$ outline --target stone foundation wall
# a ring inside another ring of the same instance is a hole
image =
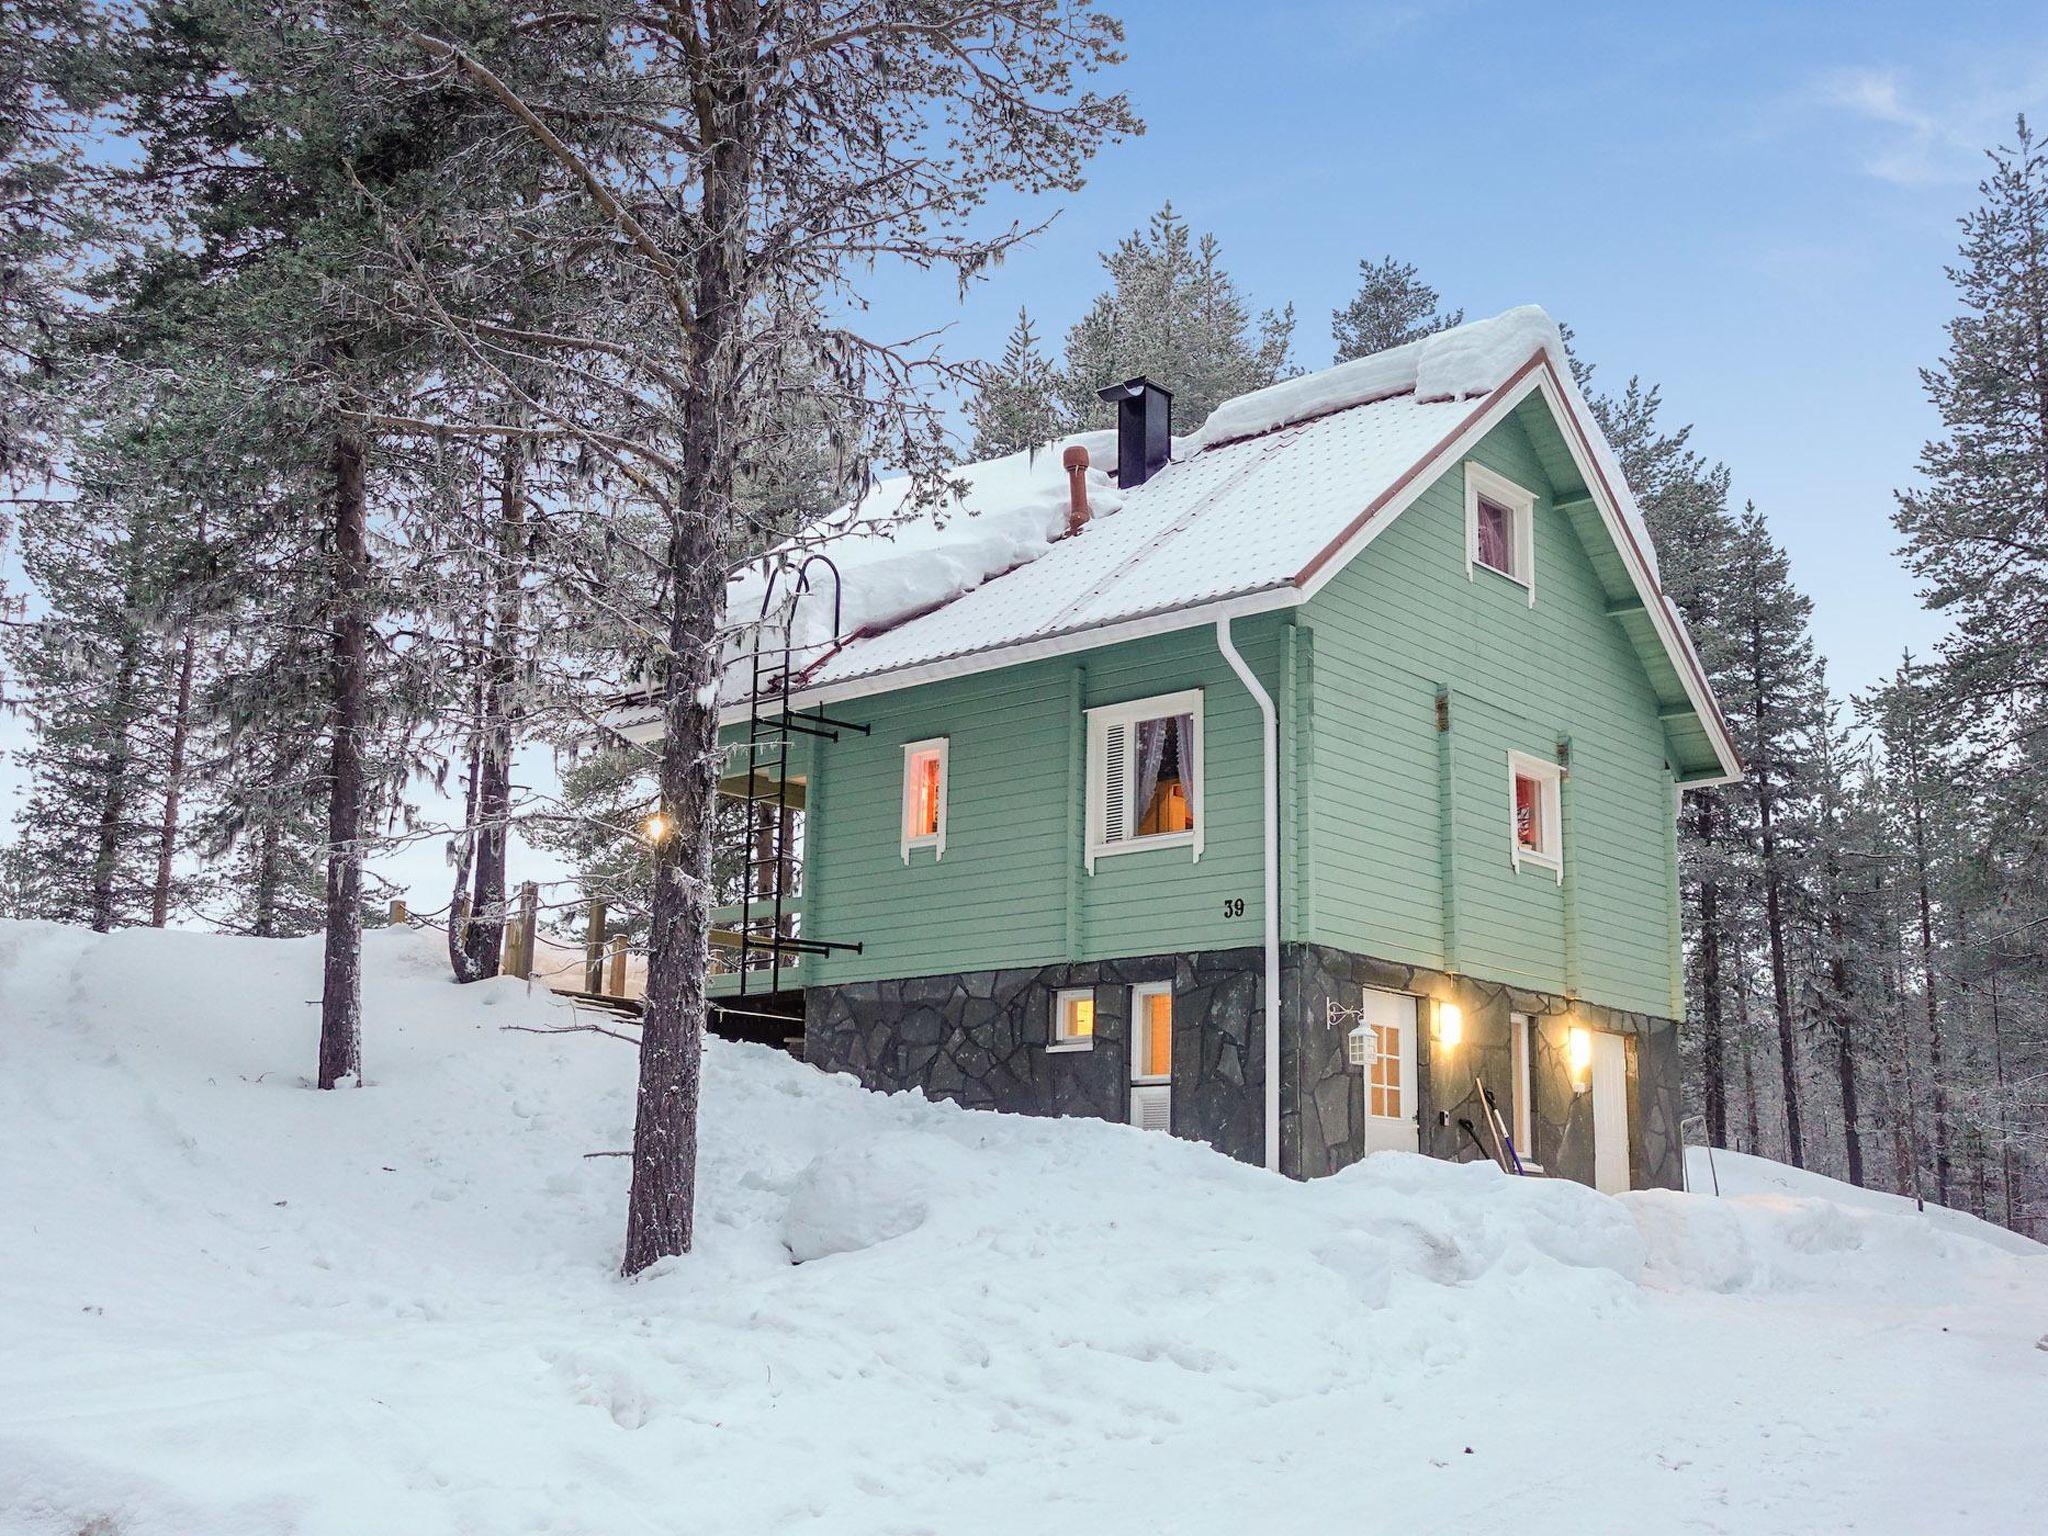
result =
[[[1485,1083],[1512,1132],[1513,1056],[1511,1014],[1531,1017],[1531,1146],[1517,1151],[1556,1175],[1591,1183],[1593,1159],[1590,1095],[1574,1092],[1568,1058],[1568,1029],[1575,1024],[1625,1035],[1628,1045],[1632,1185],[1677,1188],[1681,1180],[1679,1063],[1673,1022],[1318,946],[1289,946],[1283,956],[1283,1013],[1294,1024],[1283,1037],[1283,1165],[1299,1177],[1334,1172],[1362,1156],[1364,1121],[1363,1075],[1345,1057],[1350,1024],[1329,1025],[1328,1002],[1356,1009],[1363,987],[1410,993],[1426,1000],[1419,1011],[1417,1104],[1420,1148],[1426,1155],[1461,1160],[1478,1155],[1456,1122],[1467,1117],[1483,1128],[1474,1081]],[[1457,1003],[1462,1012],[1461,1040],[1455,1048],[1442,1048],[1432,1038],[1429,1001]]]
[[[847,1071],[872,1088],[920,1090],[931,1097],[1017,1113],[1127,1118],[1132,984],[1172,981],[1175,1013],[1172,1131],[1252,1163],[1263,1158],[1263,1046],[1262,951],[1246,949],[858,983],[810,990],[806,1000],[806,1059],[829,1071]],[[1680,1087],[1675,1028],[1671,1022],[1316,946],[1288,945],[1282,955],[1282,1166],[1291,1176],[1314,1177],[1337,1171],[1363,1155],[1363,1075],[1346,1060],[1348,1025],[1327,1022],[1330,1000],[1355,1010],[1364,986],[1460,1004],[1463,1039],[1449,1051],[1432,1041],[1428,1003],[1419,1010],[1417,1104],[1422,1152],[1457,1160],[1476,1155],[1455,1122],[1478,1116],[1474,1078],[1484,1081],[1512,1128],[1512,1012],[1531,1016],[1532,1147],[1519,1150],[1555,1174],[1591,1182],[1593,1162],[1590,1096],[1572,1091],[1566,1034],[1573,1021],[1628,1037],[1632,1184],[1678,1187]],[[1048,1051],[1055,993],[1075,986],[1094,989],[1095,1043],[1086,1051]]]
[[[921,1090],[929,1097],[1017,1113],[1090,1116],[1121,1121],[1128,1116],[1130,1041],[1129,988],[1138,983],[1171,981],[1174,993],[1173,1132],[1249,1162],[1263,1158],[1263,951],[1244,949],[860,983],[810,990],[806,1000],[806,1059],[830,1071],[848,1071],[869,1087]],[[1095,1036],[1088,1050],[1049,1050],[1055,994],[1082,986],[1095,990]]]

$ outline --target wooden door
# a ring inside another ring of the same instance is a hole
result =
[[[1625,1039],[1620,1035],[1595,1030],[1591,1035],[1592,1055],[1590,1067],[1594,1149],[1594,1184],[1599,1191],[1611,1193],[1626,1192],[1630,1186],[1629,1157],[1629,1121],[1627,1095]]]
[[[1362,1028],[1366,1029],[1364,1152],[1391,1150],[1414,1152],[1420,1148],[1416,1104],[1418,999],[1410,995],[1367,989],[1362,994]]]
[[[1130,1123],[1144,1129],[1171,1131],[1171,1082],[1173,1051],[1173,1002],[1171,984],[1162,982],[1134,986],[1131,995],[1131,1052]]]

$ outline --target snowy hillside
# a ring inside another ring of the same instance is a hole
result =
[[[456,990],[430,943],[399,933],[367,936],[366,1089],[321,1095],[303,1087],[316,1029],[317,945],[0,923],[0,1531],[38,1536],[722,1532],[1729,1531],[2038,1530],[2048,1478],[2038,1447],[2048,1399],[2048,1252],[1887,1207],[1810,1197],[1815,1185],[1725,1200],[1659,1193],[1612,1200],[1581,1189],[1388,1155],[1316,1185],[1292,1185],[1168,1138],[1097,1123],[1028,1121],[867,1094],[763,1049],[711,1046],[699,1252],[631,1285],[615,1278],[626,1162],[583,1155],[627,1145],[633,1058],[602,1035],[529,1033],[571,1022],[567,1007],[509,981]]]

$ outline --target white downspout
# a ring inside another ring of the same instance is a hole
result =
[[[1220,651],[1259,707],[1262,719],[1263,765],[1263,869],[1265,1068],[1265,1167],[1276,1172],[1280,1169],[1280,972],[1278,724],[1275,703],[1233,644],[1228,617],[1217,619],[1216,632]]]

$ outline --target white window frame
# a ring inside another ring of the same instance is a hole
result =
[[[1198,862],[1204,847],[1206,804],[1203,768],[1204,750],[1203,691],[1192,689],[1087,710],[1087,827],[1086,866],[1092,875],[1099,857],[1156,849],[1187,847]],[[1121,812],[1123,825],[1112,828],[1108,792],[1109,745],[1114,728],[1123,727],[1124,778],[1128,785],[1130,756],[1135,750],[1135,727],[1140,721],[1182,715],[1191,716],[1193,732],[1189,763],[1183,766],[1187,775],[1193,826],[1184,832],[1138,837],[1132,829],[1141,810],[1126,792]]]
[[[1513,1090],[1511,1128],[1517,1157],[1525,1171],[1542,1172],[1542,1166],[1533,1159],[1533,1060],[1535,1019],[1527,1013],[1510,1013]]]
[[[1468,461],[1465,466],[1466,540],[1466,573],[1469,580],[1476,580],[1475,572],[1482,568],[1524,587],[1530,607],[1535,604],[1535,581],[1533,551],[1533,527],[1536,494],[1480,464]],[[1479,505],[1481,497],[1507,509],[1511,518],[1510,537],[1516,571],[1503,571],[1479,561]]]
[[[903,749],[902,793],[899,814],[900,851],[903,861],[907,866],[913,849],[932,848],[936,859],[942,859],[945,851],[950,779],[949,738],[941,737],[905,743]],[[938,802],[935,832],[913,837],[911,831],[915,784],[912,777],[912,766],[917,757],[927,752],[936,752],[939,766]]]
[[[1510,749],[1508,754],[1506,826],[1513,867],[1519,872],[1525,864],[1552,872],[1561,885],[1563,857],[1561,822],[1561,799],[1564,770],[1557,762]],[[1540,852],[1522,849],[1517,830],[1516,780],[1524,777],[1536,779],[1543,785],[1539,823]]]
[[[1094,987],[1074,987],[1057,989],[1053,997],[1053,1011],[1048,1033],[1047,1051],[1052,1052],[1069,1052],[1092,1051],[1095,1037],[1092,1032],[1086,1036],[1067,1036],[1063,1032],[1067,1004],[1071,1000],[1086,1000],[1094,1010],[1097,1006]]]
[[[1150,997],[1165,995],[1169,1004],[1170,1032],[1177,1027],[1177,1021],[1172,1021],[1174,988],[1171,980],[1131,985],[1130,992],[1129,1050],[1129,1078],[1133,1087],[1171,1084],[1173,1049],[1170,1042],[1168,1057],[1168,1072],[1164,1074],[1149,1074],[1138,1071],[1143,1041],[1143,1003]]]

